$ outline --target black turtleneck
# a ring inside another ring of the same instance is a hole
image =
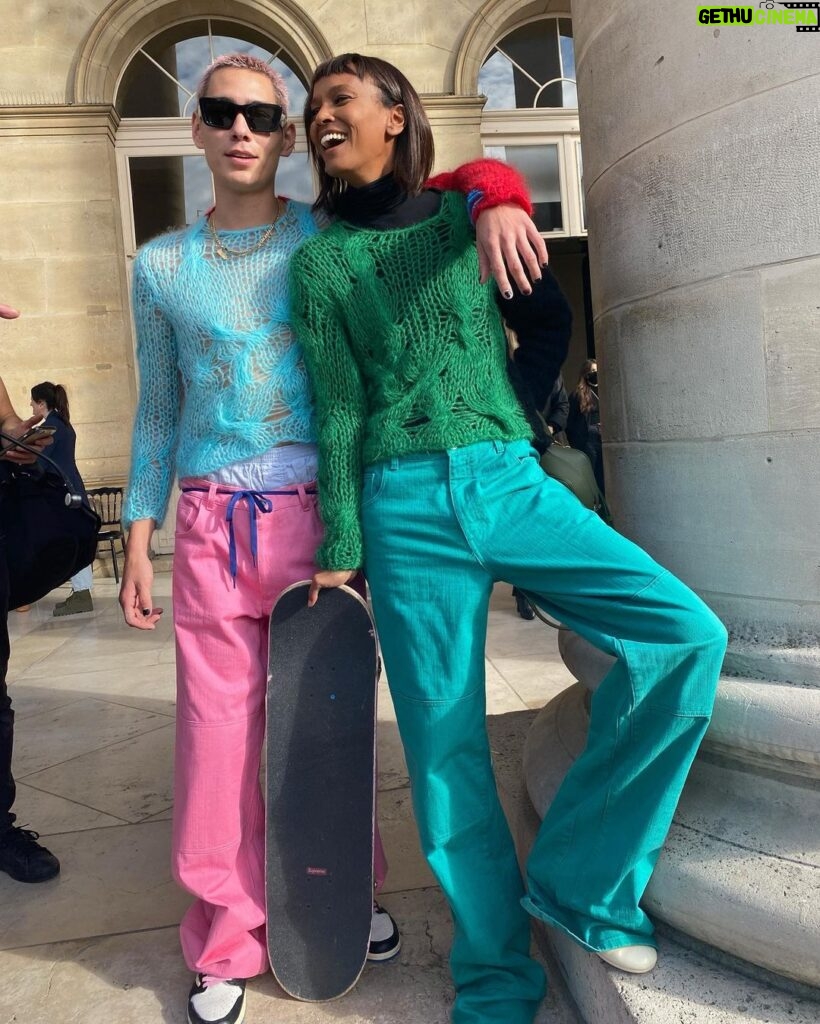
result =
[[[396,182],[392,174],[388,174],[374,182],[359,188],[349,186],[335,201],[335,214],[342,220],[355,226],[381,230],[404,227],[423,221],[438,212],[442,194],[436,190],[427,190],[410,197]]]

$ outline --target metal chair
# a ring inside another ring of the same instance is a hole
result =
[[[125,541],[121,523],[123,492],[123,487],[102,487],[89,489],[86,492],[93,506],[101,519],[101,528],[98,534],[98,543],[109,543],[116,583],[120,580],[115,547],[115,541],[119,540],[123,556],[125,552]]]

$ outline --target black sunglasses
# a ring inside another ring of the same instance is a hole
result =
[[[210,97],[202,97],[199,101],[199,108],[204,123],[210,127],[225,130],[232,128],[238,114],[242,114],[250,131],[257,133],[271,133],[277,131],[282,125],[283,108],[276,104],[257,102],[241,105],[225,99]]]

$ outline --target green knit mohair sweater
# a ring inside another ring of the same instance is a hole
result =
[[[480,285],[474,235],[461,194],[445,192],[438,213],[415,225],[387,230],[356,228],[339,220],[319,236],[309,239],[291,259],[291,318],[314,388],[319,446],[319,501],[326,534],[317,556],[319,566],[330,569],[358,569],[363,562],[360,504],[362,466],[409,453],[442,451],[486,440],[511,440],[532,437],[532,431],[517,398],[506,369],[507,340],[491,285]]]

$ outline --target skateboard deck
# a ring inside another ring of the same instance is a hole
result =
[[[266,817],[266,896],[268,953],[273,974],[284,991],[301,1000],[322,1001],[336,998],[353,988],[367,959],[373,900],[373,852],[377,651],[374,626],[365,602],[349,587],[322,590],[314,608],[307,608],[309,581],[288,587],[277,599],[270,618],[267,708]]]

